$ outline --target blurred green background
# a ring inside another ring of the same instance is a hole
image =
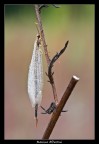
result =
[[[59,8],[55,8],[51,5],[47,8],[42,9],[41,16],[49,54],[51,58],[64,47],[65,42],[68,40],[70,41],[66,50],[60,58],[56,62],[53,69],[55,73],[54,76],[57,92],[59,100],[60,100],[72,76],[75,75],[79,77],[80,81],[78,82],[64,108],[64,109],[69,111],[66,113],[62,113],[59,119],[56,124],[54,129],[49,139],[94,139],[94,22],[95,6],[87,4],[86,5],[66,4],[61,4]],[[5,5],[4,9],[5,13],[5,23],[4,28],[5,34],[5,98],[4,125],[5,139],[41,139],[45,130],[50,119],[51,115],[41,115],[42,109],[39,108],[38,116],[39,120],[38,127],[35,127],[34,112],[31,105],[28,95],[27,90],[27,82],[28,70],[31,58],[34,43],[37,32],[35,24],[36,20],[34,6],[26,4],[27,5]],[[53,95],[51,87],[47,81],[48,79],[44,72],[44,79],[43,96],[41,105],[47,109],[53,100]],[[43,63],[44,71],[47,72],[47,64],[43,50]]]

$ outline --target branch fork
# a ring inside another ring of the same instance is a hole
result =
[[[48,66],[48,72],[49,73],[45,72],[49,79],[48,82],[50,82],[50,83],[52,87],[53,94],[55,102],[53,105],[53,101],[50,106],[46,111],[41,105],[41,108],[45,111],[44,115],[46,113],[51,114],[52,112],[52,115],[49,123],[46,129],[42,138],[43,139],[49,139],[50,136],[57,121],[60,115],[60,114],[63,110],[63,108],[67,101],[76,84],[79,80],[80,79],[76,76],[73,76],[71,79],[71,80],[62,97],[59,103],[58,100],[55,84],[53,76],[54,74],[54,72],[52,72],[52,67],[53,67],[55,62],[63,53],[66,49],[69,42],[69,41],[66,42],[64,48],[61,49],[59,53],[56,53],[54,57],[50,60],[48,53],[47,46],[45,39],[44,31],[42,25],[41,16],[40,18],[41,9],[44,7],[48,7],[48,5],[47,4],[43,4],[39,5],[35,4],[35,9],[37,21],[41,35],[41,37],[44,49],[46,59]],[[54,4],[51,4],[55,7],[57,8],[59,7]]]

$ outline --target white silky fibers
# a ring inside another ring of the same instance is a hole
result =
[[[29,68],[28,79],[28,91],[29,97],[33,108],[34,106],[35,108],[36,104],[39,106],[41,102],[42,98],[42,94],[43,78],[43,68],[42,63],[43,65],[42,60],[42,53],[39,48],[40,41],[38,37],[38,35],[34,44],[34,47],[32,57]]]

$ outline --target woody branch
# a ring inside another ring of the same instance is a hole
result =
[[[47,45],[45,39],[44,31],[42,25],[41,17],[40,16],[39,5],[35,4],[35,8],[36,16],[39,28],[41,36],[42,41],[45,54],[46,60],[49,67],[50,63],[51,60],[50,60],[47,48]],[[53,79],[53,83],[51,83],[53,94],[56,105],[58,102],[58,100],[56,90],[55,83],[53,77],[53,75],[51,75],[52,79]]]
[[[43,136],[42,139],[49,139],[49,138],[51,134],[58,119],[61,113],[63,108],[67,101],[74,88],[76,84],[79,80],[79,78],[75,76],[73,76],[69,84],[62,97],[59,103],[56,108],[56,112],[52,114],[52,116],[45,131]]]
[[[54,63],[66,49],[66,48],[68,44],[68,40],[66,43],[63,49],[52,58],[52,60],[50,60],[47,49],[47,45],[46,45],[44,33],[43,29],[40,15],[40,11],[43,6],[41,7],[38,6],[40,5],[35,5],[35,8],[37,20],[41,35],[42,40],[45,53],[46,58],[48,65],[48,73],[46,73],[49,78],[50,81],[49,81],[52,86],[53,93],[54,97],[54,99],[57,105],[56,110],[56,112],[52,114],[52,116],[48,125],[45,131],[42,139],[49,139],[50,136],[57,121],[59,117],[61,112],[62,112],[62,110],[68,99],[76,84],[79,80],[79,78],[75,76],[72,77],[70,82],[60,101],[58,104],[58,100],[56,90],[54,81],[53,76],[53,72],[51,71]]]

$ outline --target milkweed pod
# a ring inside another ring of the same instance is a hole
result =
[[[43,68],[42,64],[43,66],[42,59],[42,54],[40,50],[39,49],[39,45],[40,43],[38,35],[34,44],[34,48],[33,50],[32,57],[29,68],[28,79],[28,91],[29,97],[33,108],[34,106],[35,108],[35,106],[37,103],[39,107],[40,104],[42,99],[42,95],[43,79]]]

